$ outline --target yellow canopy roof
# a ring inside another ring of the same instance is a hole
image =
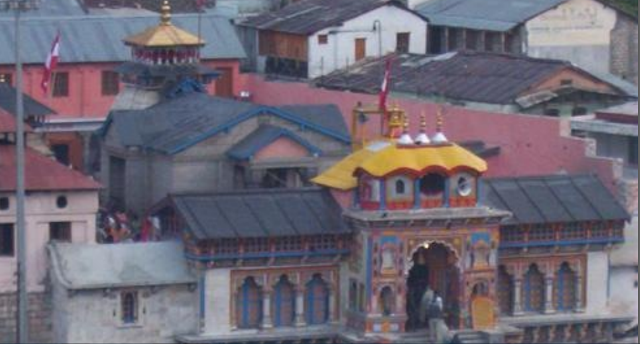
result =
[[[377,142],[348,156],[312,180],[314,183],[328,187],[343,190],[351,189],[357,187],[357,180],[353,173],[360,169],[375,177],[383,177],[402,170],[415,174],[421,174],[430,169],[440,169],[449,173],[461,168],[469,169],[481,174],[487,170],[487,165],[485,161],[467,150],[455,144],[416,146],[400,146],[392,142]]]

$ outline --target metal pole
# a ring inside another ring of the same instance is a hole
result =
[[[16,221],[17,225],[17,244],[18,248],[17,252],[18,270],[18,297],[19,301],[18,312],[18,343],[28,343],[28,314],[27,316],[28,304],[26,282],[26,266],[27,262],[26,247],[25,206],[25,194],[24,173],[25,167],[24,126],[24,119],[22,73],[20,23],[21,9],[19,3],[15,12],[15,46],[16,72],[16,132],[16,155],[17,169],[16,173],[17,187],[17,193],[16,197],[17,201],[17,217]]]

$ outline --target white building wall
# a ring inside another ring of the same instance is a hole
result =
[[[420,17],[410,12],[394,6],[385,6],[348,21],[342,26],[324,29],[308,37],[309,61],[309,78],[314,78],[355,63],[355,38],[366,38],[366,57],[374,57],[396,51],[396,34],[406,32],[410,33],[409,53],[426,54],[427,22]],[[318,35],[328,35],[328,40],[326,44],[320,45],[318,41]]]
[[[223,334],[231,332],[230,303],[232,300],[232,295],[230,294],[231,278],[231,269],[211,269],[206,272],[205,281],[205,307],[204,334]]]
[[[41,292],[45,290],[44,282],[48,268],[48,261],[46,251],[46,246],[49,241],[49,222],[71,222],[72,242],[77,243],[94,243],[96,238],[96,215],[98,208],[98,191],[84,191],[62,192],[36,192],[27,194],[25,206],[26,224],[27,266],[27,287],[29,292]],[[16,241],[13,257],[0,257],[0,292],[15,292],[15,282],[17,245]],[[8,210],[0,211],[0,223],[10,223],[15,225],[16,200],[13,194],[0,194],[0,196],[8,196],[10,205]],[[60,210],[56,205],[56,200],[58,196],[67,196],[68,206]],[[17,240],[17,230],[14,225],[14,240]]]
[[[598,314],[605,314],[609,311],[607,307],[609,280],[609,253],[601,251],[599,252],[589,252],[587,256],[586,298],[587,302],[586,309],[586,313],[595,315]]]
[[[611,32],[615,25],[617,18],[616,12],[595,0],[571,0],[530,20],[525,25],[527,37],[524,43],[526,54],[533,57],[561,59],[570,61],[579,66],[593,72],[608,73],[610,64],[610,54]]]
[[[630,316],[636,318],[636,324],[638,317],[638,287],[637,283],[638,279],[638,268],[630,266],[623,266],[621,267],[611,267],[611,275],[610,308],[613,313],[619,315]]]

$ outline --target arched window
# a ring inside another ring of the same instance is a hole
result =
[[[323,280],[321,276],[317,274],[312,279],[306,286],[306,311],[305,309],[307,324],[311,325],[322,324],[328,322],[329,310],[329,291],[325,281]]]
[[[569,264],[564,262],[556,273],[555,284],[555,291],[554,296],[555,298],[556,310],[561,311],[569,311],[573,310],[575,306],[576,284],[575,272],[570,268]]]
[[[385,316],[391,315],[394,311],[394,305],[395,301],[392,289],[388,286],[386,286],[380,291],[379,304],[381,313]]]
[[[510,276],[504,266],[499,266],[498,277],[497,294],[500,308],[500,313],[503,315],[509,315],[513,313],[514,295],[513,291],[514,285],[512,276]]]
[[[121,295],[121,317],[122,323],[127,324],[133,324],[137,323],[138,319],[138,297],[137,292],[123,292]]]
[[[293,326],[295,314],[295,291],[292,284],[284,274],[274,288],[274,297],[273,310],[272,314],[274,314],[274,326],[277,327]]]
[[[526,274],[524,278],[523,288],[524,290],[523,294],[524,298],[524,309],[528,312],[542,312],[544,308],[545,291],[544,276],[539,270],[536,264],[532,264]]]
[[[258,328],[262,320],[262,292],[260,288],[252,277],[247,277],[240,288],[237,299],[237,323],[239,328]]]
[[[430,173],[421,178],[420,185],[420,190],[423,195],[430,196],[435,196],[439,195],[443,193],[445,188],[445,177],[439,174],[434,173]]]
[[[406,192],[406,184],[404,180],[400,179],[397,179],[395,183],[395,194],[398,195],[404,195]]]

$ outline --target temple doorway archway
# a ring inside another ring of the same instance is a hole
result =
[[[457,328],[459,319],[460,271],[457,265],[458,259],[456,252],[450,247],[443,243],[437,242],[426,242],[413,251],[411,258],[411,265],[407,277],[407,290],[406,303],[407,321],[405,328],[407,332],[426,330],[428,326],[428,317],[421,317],[421,312],[425,312],[424,305],[421,307],[422,298],[428,286],[439,294],[443,301],[444,314],[445,320],[449,328]]]

